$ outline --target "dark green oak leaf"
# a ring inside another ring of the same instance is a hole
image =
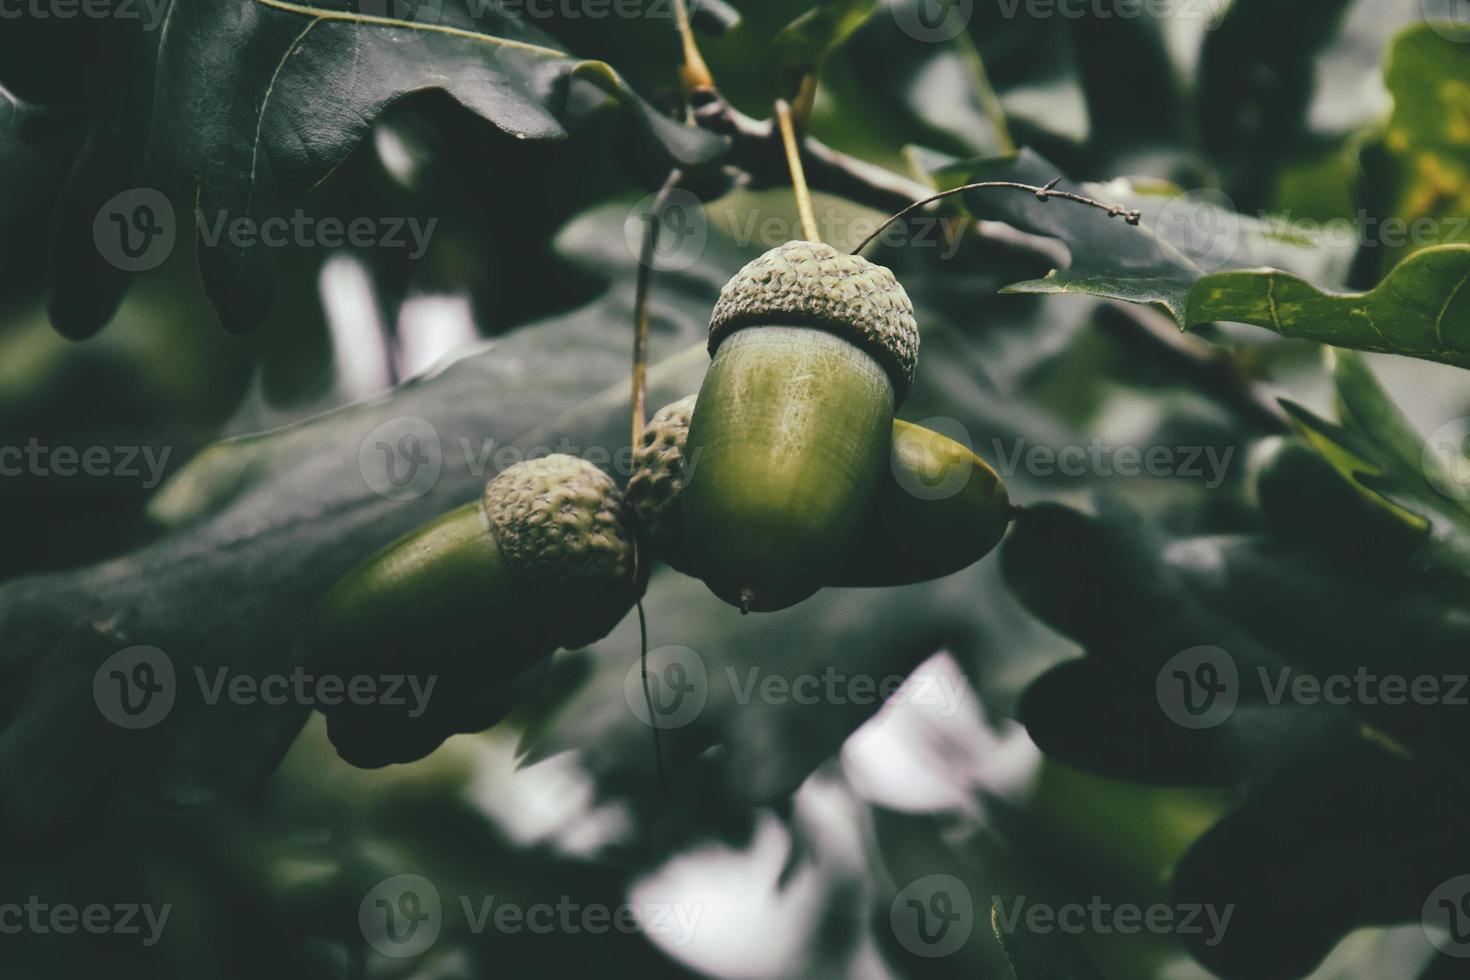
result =
[[[250,330],[264,318],[274,299],[273,258],[259,231],[266,220],[282,216],[283,200],[328,178],[392,104],[417,92],[444,91],[475,114],[520,140],[557,140],[610,98],[622,106],[630,126],[672,163],[697,164],[718,156],[723,140],[675,121],[649,106],[607,63],[579,59],[499,0],[469,5],[456,1],[416,5],[407,19],[366,16],[335,0],[316,6],[264,0],[224,3],[178,0],[157,30],[121,19],[104,51],[112,84],[94,95],[95,132],[80,155],[60,211],[52,273],[53,318],[69,336],[86,336],[108,321],[128,283],[128,274],[106,269],[92,242],[92,220],[118,190],[170,181],[180,172],[198,185],[195,213],[174,216],[181,242],[198,225],[200,270],[220,318],[232,330]],[[241,237],[220,232],[239,221],[258,232]]]

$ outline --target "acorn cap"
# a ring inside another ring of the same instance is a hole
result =
[[[725,337],[742,328],[769,324],[806,325],[828,330],[852,341],[881,364],[892,379],[896,404],[902,401],[914,379],[919,343],[919,334],[912,303],[892,272],[859,256],[843,253],[827,244],[793,240],[775,248],[749,263],[726,284],[711,316],[709,350],[712,358]]]
[[[661,559],[676,569],[684,571],[679,500],[684,481],[684,449],[697,395],[690,395],[659,410],[648,423],[633,456],[633,471],[624,495],[625,503]]]
[[[620,499],[614,480],[590,462],[561,453],[518,463],[504,471],[487,485],[484,496],[485,511],[504,557],[519,573],[539,582],[563,582],[592,579],[623,580],[632,578],[634,560],[632,538],[623,522]]]

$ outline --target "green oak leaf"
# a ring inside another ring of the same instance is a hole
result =
[[[1071,264],[1044,277],[1012,284],[1005,291],[1032,293],[1081,293],[1135,303],[1161,305],[1183,326],[1192,293],[1199,280],[1214,271],[1270,265],[1336,281],[1346,276],[1349,255],[1313,237],[1236,213],[1227,198],[1209,191],[1188,193],[1167,183],[1143,184],[1118,179],[1104,184],[1078,184],[1062,179],[1061,169],[1027,148],[1012,158],[973,164],[970,181],[1014,181],[1040,187],[1057,180],[1057,189],[1142,212],[1141,224],[1134,227],[1104,211],[1062,200],[1039,200],[1036,196],[1005,189],[976,189],[963,195],[967,208],[978,217],[1002,220],[1028,232],[1060,240],[1070,250]]]
[[[52,262],[54,320],[71,336],[87,336],[111,318],[129,277],[100,268],[91,241],[93,216],[116,191],[182,174],[197,183],[196,215],[178,215],[180,230],[199,225],[199,269],[222,321],[232,330],[250,330],[266,316],[274,300],[273,255],[262,237],[218,234],[238,220],[256,229],[283,212],[283,200],[328,179],[385,111],[407,95],[440,90],[486,121],[520,140],[559,140],[610,99],[621,105],[632,128],[671,162],[698,165],[722,153],[724,140],[664,116],[637,95],[609,64],[579,59],[500,0],[416,4],[400,19],[361,14],[337,0],[316,6],[276,0],[177,0],[158,31],[138,28],[109,47],[108,61],[120,82],[99,98],[97,131],[81,153],[60,214],[58,235],[68,243]]]
[[[1470,368],[1470,266],[1470,245],[1446,245],[1420,251],[1394,268],[1383,282],[1367,293],[1330,293],[1299,277],[1272,269],[1219,272],[1203,277],[1191,290],[1182,323],[1191,327],[1215,321],[1241,322],[1263,327],[1283,335],[1351,349],[1405,355]]]
[[[819,74],[830,55],[840,47],[879,10],[878,0],[822,0],[818,4],[788,24],[771,42],[771,56],[779,83],[785,96],[791,98],[796,96],[804,78],[810,74]]]
[[[1339,422],[1325,421],[1302,407],[1286,403],[1294,424],[1308,444],[1345,481],[1423,544],[1419,559],[1470,576],[1470,483],[1464,475],[1470,471],[1470,458],[1462,442],[1446,435],[1441,446],[1417,432],[1383,390],[1364,358],[1350,351],[1335,351],[1332,358]]]

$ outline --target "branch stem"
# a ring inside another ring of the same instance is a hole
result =
[[[631,423],[632,445],[636,447],[641,439],[646,422],[648,344],[650,326],[650,302],[652,281],[663,212],[673,191],[683,181],[683,171],[675,167],[670,173],[644,218],[645,226],[637,273],[634,310],[635,328],[631,385]]]
[[[697,90],[714,88],[714,80],[698,46],[685,0],[673,0],[677,27],[681,40],[683,52],[683,63],[680,68],[680,77],[681,85],[686,96]]]
[[[818,243],[821,238],[801,157],[801,149],[793,119],[790,105],[783,99],[778,99],[774,105],[789,168],[804,239]]]
[[[915,211],[948,197],[970,191],[996,189],[1020,190],[1035,194],[1042,203],[1055,198],[1106,211],[1110,217],[1121,217],[1130,225],[1139,225],[1142,214],[1137,210],[1129,209],[1081,195],[1055,189],[1061,178],[1056,178],[1045,186],[1041,186],[1009,181],[987,181],[968,184],[945,191],[915,202],[891,217],[854,249],[852,254],[859,254],[891,226]]]

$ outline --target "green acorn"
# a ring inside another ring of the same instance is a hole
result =
[[[371,766],[423,757],[452,732],[485,729],[510,709],[504,692],[511,679],[558,648],[586,646],[608,634],[635,604],[646,581],[646,569],[638,568],[635,538],[614,482],[593,464],[565,455],[554,455],[513,465],[489,483],[481,499],[451,511],[398,540],[348,573],[318,602],[306,634],[307,668],[315,674],[344,677],[407,675],[435,684],[428,712],[410,718],[405,706],[349,705],[327,710],[330,734],[342,755],[356,765]]]
[[[894,586],[930,580],[954,573],[978,560],[995,548],[1009,525],[1011,509],[1004,481],[984,460],[963,445],[931,430],[898,419],[892,423],[890,466],[880,478],[875,500],[850,548],[822,585],[854,587]],[[687,435],[697,396],[689,396],[660,410],[649,423],[633,458],[634,469],[624,497],[658,557],[679,571],[698,577],[701,571],[690,562],[683,546],[682,493],[688,468],[698,469],[699,460],[686,460]]]
[[[821,243],[789,242],[752,261],[725,286],[711,318],[709,347],[713,359],[690,424],[687,454],[698,463],[689,472],[681,502],[686,556],[717,595],[745,611],[774,611],[800,602],[832,577],[869,511],[888,455],[894,411],[913,381],[919,334],[910,301],[890,271]]]
[[[633,471],[624,493],[626,506],[644,533],[655,555],[677,570],[695,575],[684,554],[681,500],[685,479],[685,448],[697,395],[690,395],[659,410],[645,426],[640,443],[634,448],[632,460]]]

